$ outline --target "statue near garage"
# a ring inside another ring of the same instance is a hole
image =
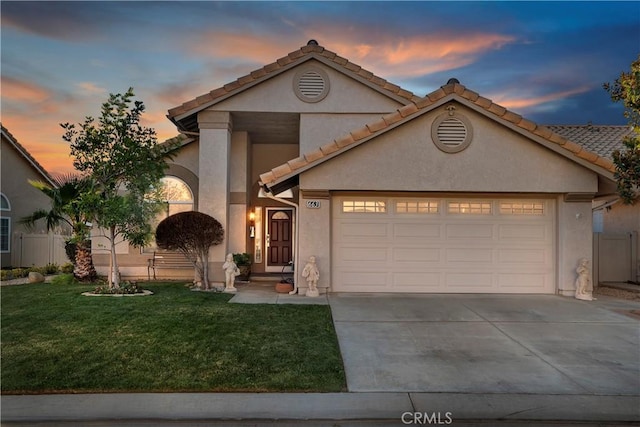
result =
[[[316,264],[316,256],[310,256],[307,263],[304,268],[302,272],[302,276],[306,279],[308,285],[308,289],[305,296],[312,297],[319,297],[319,292],[317,288],[317,283],[319,279],[319,271]]]
[[[576,285],[575,298],[577,299],[590,301],[595,299],[593,296],[593,286],[591,276],[591,272],[590,263],[587,258],[583,258],[579,260],[579,264],[576,270],[578,276],[576,280],[575,287]]]
[[[240,271],[238,267],[234,261],[232,253],[226,256],[226,260],[222,267],[225,272],[225,287],[223,292],[230,293],[238,292],[234,285],[235,283],[235,278],[240,275]]]

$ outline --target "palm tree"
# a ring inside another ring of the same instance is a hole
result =
[[[73,236],[67,243],[75,244],[74,278],[83,281],[92,281],[96,279],[97,275],[92,259],[91,248],[91,243],[89,238],[88,215],[82,204],[82,195],[92,186],[89,179],[69,174],[54,179],[55,187],[51,187],[46,182],[29,180],[30,184],[48,196],[51,200],[51,210],[40,209],[26,217],[22,218],[19,222],[29,228],[34,226],[37,221],[45,220],[48,232],[66,223],[73,230]]]

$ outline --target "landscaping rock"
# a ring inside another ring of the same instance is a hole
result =
[[[31,283],[41,283],[45,281],[45,278],[41,273],[37,272],[29,272],[28,277],[28,282]]]

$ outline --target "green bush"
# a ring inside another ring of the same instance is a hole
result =
[[[234,253],[233,256],[234,261],[238,266],[245,265],[252,265],[251,256],[249,253]]]
[[[53,285],[69,285],[76,284],[78,283],[74,277],[73,274],[67,273],[63,274],[61,274],[56,276],[52,278],[51,283]]]
[[[63,264],[60,268],[60,272],[66,274],[73,273],[74,267],[74,265],[70,262]]]

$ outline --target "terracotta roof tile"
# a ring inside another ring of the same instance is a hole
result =
[[[520,122],[517,123],[517,127],[518,126],[529,131],[534,131],[537,126],[537,124],[529,120],[523,118]]]
[[[350,134],[347,134],[340,137],[335,140],[335,144],[340,148],[342,148],[353,143],[355,141],[354,137]]]
[[[466,90],[462,93],[462,96],[466,99],[470,100],[470,101],[474,102],[479,98],[479,94],[478,93],[468,89],[464,89]]]
[[[462,95],[464,92],[465,91],[465,87],[463,85],[456,83],[453,88],[453,92],[459,95]]]
[[[616,168],[612,160],[606,158],[600,157],[595,161],[595,164],[611,171],[611,172],[615,172]]]
[[[488,109],[493,103],[490,99],[480,96],[473,102],[477,105],[483,108]]]
[[[447,94],[442,87],[430,93],[426,96],[432,101],[435,102],[442,98],[446,96]]]
[[[387,126],[386,122],[382,119],[377,120],[377,121],[367,124],[367,126],[372,133],[383,129]]]
[[[580,152],[583,148],[580,145],[570,141],[567,142],[567,143],[563,145],[564,148],[576,154]]]
[[[498,104],[493,103],[486,109],[489,111],[495,114],[500,117],[501,117],[507,112],[506,108]]]
[[[224,88],[227,92],[230,92],[241,87],[241,84],[240,84],[237,79],[236,81],[226,84],[223,86]]]
[[[402,115],[397,110],[394,112],[383,116],[383,119],[388,126],[393,124],[401,120],[402,120]]]
[[[291,169],[294,170],[298,169],[306,165],[307,163],[306,159],[302,156],[291,160],[287,162]]]
[[[276,178],[286,175],[292,172],[291,168],[288,164],[284,164],[272,169],[272,171]]]
[[[351,132],[351,136],[352,136],[354,141],[357,141],[365,138],[372,134],[371,133],[370,129],[366,126],[363,127],[355,130]]]
[[[273,182],[277,179],[273,172],[271,171],[269,171],[260,175],[260,181],[263,183],[269,183]]]
[[[419,110],[417,106],[415,106],[417,105],[412,103],[405,106],[401,107],[398,111],[403,118],[415,113]]]
[[[320,151],[321,151],[323,155],[328,155],[339,150],[340,148],[335,140],[320,147]]]
[[[583,149],[579,153],[578,151],[577,156],[590,162],[594,162],[600,157],[596,154]]]
[[[307,163],[311,163],[315,161],[324,157],[324,155],[320,148],[305,154],[304,153],[304,157],[307,162]]]
[[[238,79],[238,83],[241,85],[244,85],[251,82],[255,80],[255,78],[250,74],[248,74]]]
[[[540,126],[537,126],[533,133],[546,139],[550,138],[553,132],[548,128],[544,126],[538,125]]]
[[[507,110],[502,116],[502,118],[510,122],[515,124],[519,123],[522,119],[522,116],[513,112]]]

